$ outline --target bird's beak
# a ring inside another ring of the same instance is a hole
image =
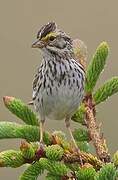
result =
[[[38,40],[34,42],[31,47],[34,48],[43,48],[45,45],[43,41],[39,40]]]

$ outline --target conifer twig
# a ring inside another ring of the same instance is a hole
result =
[[[100,160],[102,160],[104,162],[110,162],[110,154],[108,153],[108,149],[106,144],[106,140],[102,137],[101,136],[96,123],[95,111],[95,107],[93,102],[92,95],[86,95],[84,102],[85,102],[86,112],[86,119],[87,127],[89,132],[90,138],[91,139],[96,150],[96,153]]]

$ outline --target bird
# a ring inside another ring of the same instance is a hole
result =
[[[42,60],[37,69],[35,73],[34,79],[32,85],[33,91],[32,96],[32,100],[35,110],[39,114],[40,118],[40,127],[39,125],[40,131],[40,144],[43,144],[44,127],[45,121],[50,120],[65,120],[65,124],[70,134],[73,143],[76,148],[78,147],[74,138],[70,127],[70,123],[72,115],[76,112],[81,103],[84,96],[85,72],[83,66],[76,59],[73,48],[73,42],[72,38],[63,31],[58,28],[55,22],[51,21],[41,27],[38,32],[35,42],[34,41],[31,48],[37,48],[41,50],[42,54]]]

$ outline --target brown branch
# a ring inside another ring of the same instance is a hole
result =
[[[89,133],[91,139],[96,150],[96,153],[100,160],[102,160],[104,162],[110,162],[110,154],[108,153],[108,149],[106,144],[106,140],[102,137],[101,138],[100,131],[96,123],[95,111],[95,107],[92,99],[92,95],[87,95],[84,100],[85,105],[86,109],[86,120],[87,126]]]
[[[89,153],[84,152],[80,152],[79,154],[75,152],[76,153],[65,153],[62,160],[64,160],[65,163],[74,163],[78,162],[80,164],[81,163],[80,160],[80,154],[82,159],[82,160],[85,165],[86,163],[92,165],[92,167],[93,167],[97,170],[98,170],[103,166],[103,162],[96,157]]]

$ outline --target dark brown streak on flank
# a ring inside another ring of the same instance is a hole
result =
[[[49,81],[51,84],[52,87],[53,85],[53,81],[49,75],[48,71],[47,73],[48,69],[46,72],[47,79],[49,79]]]
[[[79,90],[79,88],[80,88],[78,80],[76,80],[76,84]]]
[[[50,69],[50,72],[53,74],[52,64],[51,66],[50,61],[48,61],[48,65]]]
[[[75,83],[75,79],[73,79],[73,83]]]
[[[75,61],[75,63],[78,67],[79,65],[79,67],[85,74],[85,71],[83,67],[81,66]]]
[[[70,82],[70,77],[68,80],[68,85],[70,85],[71,81]]]
[[[56,64],[53,60],[52,62],[54,67],[54,74],[52,75],[56,76],[57,73]]]
[[[43,68],[45,71],[46,67],[46,61],[44,61],[44,65]]]
[[[36,87],[39,79],[39,76],[37,75],[35,75],[35,77],[33,81],[33,89],[35,90]]]
[[[39,75],[40,81],[43,77],[43,76],[42,72],[40,72],[40,77]]]
[[[37,96],[42,85],[42,83],[39,84],[41,85],[39,85],[34,97],[33,96],[32,100],[35,100]]]
[[[48,87],[50,91],[50,95],[52,95],[52,89],[50,85],[48,83]],[[49,95],[49,94],[48,93],[48,95]]]
[[[44,77],[44,82],[43,83],[45,89],[46,86],[46,77]]]
[[[75,68],[75,70],[78,74],[78,77],[83,79],[81,80],[84,81],[84,73],[83,73],[78,69]]]
[[[61,85],[61,84],[64,79],[66,75],[65,71],[63,72],[62,73],[61,63],[59,67],[60,68],[60,72],[59,85]]]
[[[67,80],[66,82],[66,77],[64,80],[64,85],[65,87]]]
[[[68,73],[68,70],[66,65],[63,61],[61,62],[65,68],[65,75],[69,74]]]

